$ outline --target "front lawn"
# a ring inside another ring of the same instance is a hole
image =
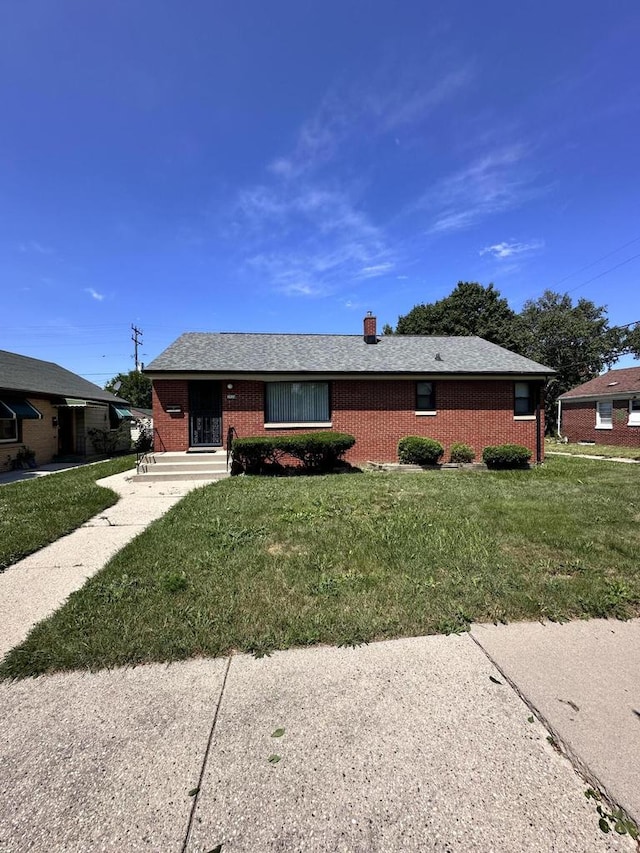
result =
[[[11,651],[0,668],[0,677],[19,677],[58,670],[226,654],[231,649],[263,654],[275,649],[319,643],[350,644],[381,638],[463,630],[472,621],[611,616],[626,617],[640,613],[640,578],[638,570],[640,503],[637,473],[633,466],[556,457],[537,470],[506,472],[429,472],[409,475],[374,473],[281,479],[235,478],[193,492],[133,541],[50,618],[36,627],[22,645]]]
[[[54,473],[29,480],[0,486],[0,572],[13,563],[74,530],[100,511],[114,504],[119,497],[112,490],[96,485],[95,480],[130,469],[135,465],[135,456],[128,455],[103,462]]]
[[[591,455],[596,456],[626,458],[640,460],[640,447],[627,447],[610,445],[565,443],[547,439],[545,443],[545,447],[546,451],[568,453],[575,455]]]

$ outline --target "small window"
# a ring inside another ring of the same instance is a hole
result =
[[[19,422],[16,415],[16,412],[7,405],[0,401],[0,442],[17,442],[19,439]]]
[[[329,392],[329,384],[325,382],[271,382],[265,384],[265,422],[281,424],[327,424],[330,419]]]
[[[416,411],[436,411],[435,392],[435,383],[428,381],[420,381],[416,383]]]
[[[636,399],[634,400],[630,400],[629,405],[629,416],[628,425],[635,426],[640,426],[640,399]]]
[[[598,401],[596,405],[596,429],[613,429],[613,405],[611,401]]]
[[[0,442],[18,442],[18,421],[14,418],[10,418],[0,417]]]
[[[529,416],[534,415],[536,406],[534,384],[527,382],[515,382],[515,388],[514,411],[514,416]]]

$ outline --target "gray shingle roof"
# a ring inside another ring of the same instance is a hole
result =
[[[125,401],[72,372],[54,363],[0,350],[0,395],[3,391],[18,392],[25,395],[32,394],[40,394],[47,397],[67,397],[114,403],[121,403]]]
[[[264,334],[252,333],[185,333],[180,337],[146,367],[146,372],[174,372],[263,373],[398,374],[402,373],[431,374],[438,373],[544,375],[554,373],[552,369],[477,337],[391,336],[380,338],[377,344],[367,344],[360,335]]]

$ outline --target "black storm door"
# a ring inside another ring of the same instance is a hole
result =
[[[190,447],[217,446],[222,445],[221,387],[219,382],[209,381],[192,381],[189,385],[190,435]]]

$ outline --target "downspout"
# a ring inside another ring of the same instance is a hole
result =
[[[536,464],[540,464],[542,460],[541,456],[542,452],[540,429],[541,425],[540,408],[540,401],[538,395],[538,400],[536,406]]]
[[[562,441],[561,422],[562,412],[561,403],[561,399],[558,399],[557,404],[557,429],[558,439]]]

